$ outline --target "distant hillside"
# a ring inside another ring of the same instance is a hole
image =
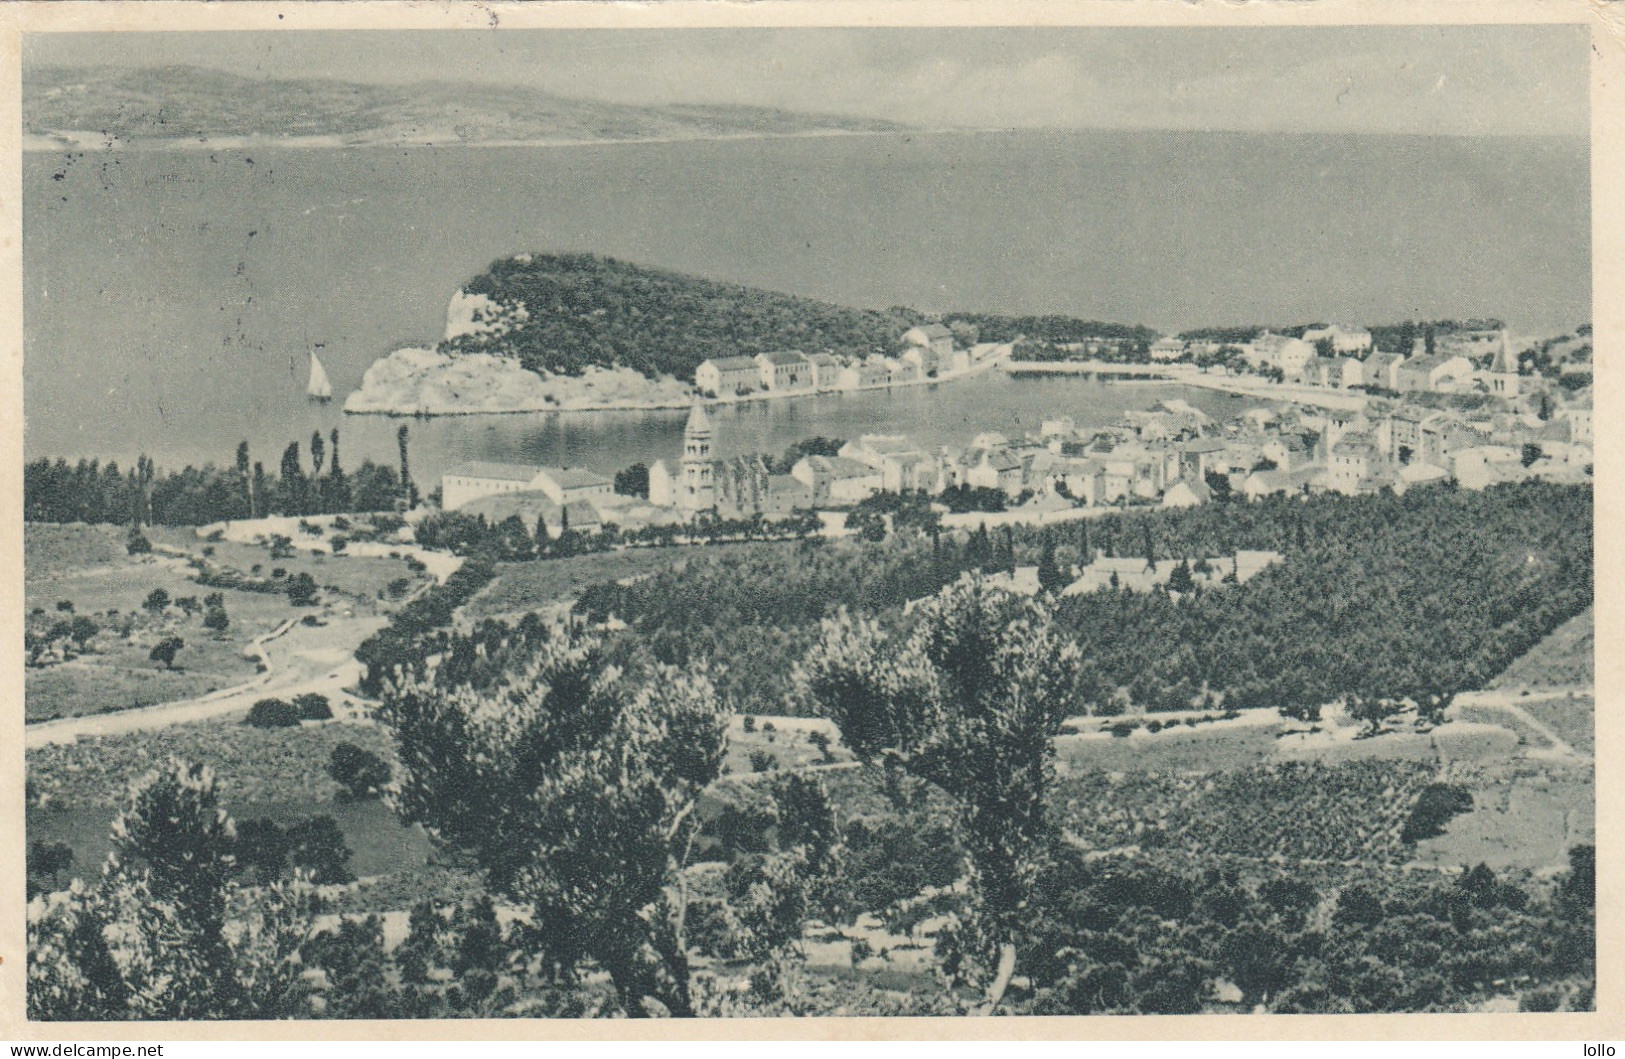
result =
[[[30,68],[23,79],[23,131],[32,138],[72,143],[87,136],[138,146],[144,141],[207,141],[225,139],[330,138],[341,144],[580,140],[589,141],[899,131],[903,126],[881,121],[738,106],[635,106],[560,97],[533,88],[436,82],[401,85],[374,85],[315,79],[266,81],[188,66],[141,69]]]
[[[497,308],[479,312],[488,322],[441,343],[442,353],[490,353],[514,357],[529,371],[574,375],[589,365],[629,367],[651,378],[666,375],[692,382],[694,369],[705,359],[786,349],[861,354],[893,351],[904,332],[923,318],[903,308],[881,311],[853,309],[811,299],[634,265],[594,255],[522,255],[498,261],[462,288],[469,295],[490,300]]]

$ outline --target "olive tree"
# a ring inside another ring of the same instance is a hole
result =
[[[911,632],[890,636],[875,621],[842,613],[824,622],[822,636],[799,667],[797,683],[803,694],[839,727],[844,741],[864,763],[887,763],[940,788],[956,803],[958,834],[968,857],[976,905],[966,940],[965,977],[977,976],[996,952],[998,967],[988,994],[996,1004],[1013,970],[1020,918],[1052,836],[1045,815],[1045,798],[1053,778],[1053,738],[1075,703],[1081,654],[1056,634],[1047,602],[1008,591],[977,575],[966,575],[915,609]]]
[[[633,681],[605,660],[602,642],[590,634],[557,632],[495,686],[474,688],[432,675],[386,687],[380,715],[395,732],[400,767],[392,800],[406,817],[424,824],[440,843],[465,852],[483,871],[491,891],[530,908],[533,934],[546,964],[567,982],[590,960],[609,974],[627,1014],[693,1014],[676,881],[690,847],[698,793],[718,775],[725,747],[726,721],[711,683],[698,673],[657,666]]]

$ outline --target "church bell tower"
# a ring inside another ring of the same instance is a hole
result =
[[[716,503],[716,491],[711,451],[712,424],[701,403],[696,402],[692,407],[685,429],[683,454],[681,462],[682,488],[679,497],[679,507],[690,512],[712,510]]]

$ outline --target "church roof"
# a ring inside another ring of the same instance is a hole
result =
[[[710,435],[712,428],[711,421],[702,404],[696,401],[692,406],[685,428],[685,436]]]
[[[529,483],[547,469],[539,466],[483,461],[467,461],[454,466],[445,472],[445,476]]]

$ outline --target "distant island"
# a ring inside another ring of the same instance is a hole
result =
[[[132,69],[28,68],[22,85],[24,150],[183,147],[226,149],[250,144],[311,147],[605,143],[833,135],[867,135],[913,131],[906,125],[879,120],[731,105],[640,106],[562,97],[534,88],[435,81],[401,85],[364,84],[324,79],[266,80],[190,66]]]
[[[948,379],[980,368],[1023,335],[1042,335],[1056,340],[1109,333],[1124,345],[1142,349],[1156,334],[1148,329],[1058,317],[1023,317],[967,312],[936,316],[904,307],[862,309],[585,254],[519,254],[499,260],[452,294],[444,337],[431,347],[399,349],[375,362],[344,406],[352,414],[441,415],[531,411],[684,407],[698,394],[730,400],[780,395],[730,386],[725,393],[697,385],[696,372],[704,364],[736,363],[761,354],[826,354],[833,359],[829,385],[788,387],[781,395]],[[922,327],[937,329],[941,363],[904,365],[897,358],[909,345],[904,338]],[[833,379],[839,365],[852,367],[856,377],[838,385]],[[950,355],[955,347],[964,354],[957,364]]]

